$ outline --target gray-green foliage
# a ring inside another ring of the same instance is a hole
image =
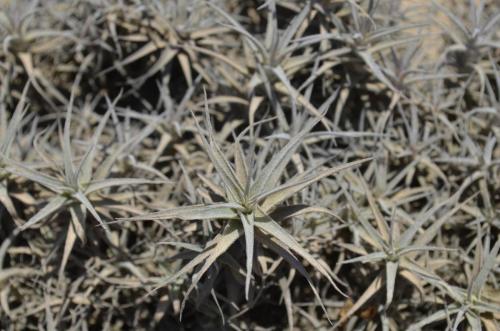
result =
[[[7,330],[165,329],[170,330],[419,330],[499,330],[500,130],[500,4],[493,0],[376,1],[372,0],[299,1],[173,0],[122,1],[114,0],[24,1],[0,0],[0,326]]]

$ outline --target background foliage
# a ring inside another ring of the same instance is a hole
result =
[[[318,0],[314,1],[156,0],[1,0],[0,5],[0,325],[2,330],[441,330],[500,330],[500,145],[500,4],[496,1]]]

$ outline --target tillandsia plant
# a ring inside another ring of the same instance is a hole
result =
[[[55,165],[62,176],[49,175],[39,170],[40,166],[22,163],[2,155],[0,160],[5,166],[6,173],[25,178],[53,192],[54,196],[49,199],[48,203],[19,227],[20,231],[31,228],[54,214],[66,210],[70,212],[71,217],[68,225],[63,257],[60,268],[60,275],[62,275],[69,256],[77,238],[82,242],[86,241],[88,228],[86,224],[87,212],[91,214],[104,230],[108,239],[112,243],[110,229],[107,223],[102,219],[93,202],[96,192],[113,187],[127,185],[155,184],[160,182],[141,178],[96,178],[95,173],[105,171],[108,164],[116,160],[117,154],[110,155],[101,165],[101,169],[93,170],[99,138],[107,122],[111,111],[106,112],[96,129],[88,147],[76,168],[74,164],[74,158],[71,147],[71,120],[73,109],[73,96],[65,118],[64,129],[59,129],[59,137],[62,149],[62,167],[60,168],[56,161],[49,158],[39,149],[40,155],[49,164]],[[23,111],[23,103],[20,103],[11,124],[11,128],[18,123]],[[6,140],[6,148],[10,147],[11,138]],[[15,133],[7,131],[7,137]],[[49,135],[54,127],[48,129]]]
[[[279,223],[282,219],[274,219],[272,215],[287,199],[308,186],[322,179],[343,170],[365,163],[370,159],[359,160],[331,168],[321,169],[310,169],[294,176],[281,183],[284,171],[307,133],[318,123],[319,119],[310,119],[305,123],[304,128],[268,160],[268,155],[271,151],[271,141],[267,142],[256,159],[249,155],[245,155],[241,142],[242,136],[237,137],[232,148],[234,163],[230,162],[215,139],[213,129],[210,121],[208,107],[205,108],[205,123],[207,127],[207,133],[197,124],[203,147],[208,155],[222,182],[221,186],[205,178],[208,185],[224,201],[201,205],[180,207],[126,219],[130,221],[183,219],[181,220],[217,219],[226,220],[221,233],[207,243],[203,251],[173,275],[159,282],[159,286],[164,286],[198,266],[202,266],[196,272],[183,302],[208,270],[216,261],[242,235],[245,239],[246,268],[245,283],[245,296],[248,300],[251,284],[254,253],[256,243],[274,246],[280,255],[297,267],[300,273],[304,275],[318,300],[322,302],[320,296],[303,268],[298,265],[293,253],[303,258],[331,283],[336,289],[340,291],[334,281],[331,270],[305,249]],[[282,215],[297,215],[308,212],[324,212],[329,213],[328,209],[302,206],[298,209],[291,206],[283,206]]]
[[[444,6],[433,0],[433,6],[448,18],[449,24],[447,25],[438,19],[436,22],[442,29],[444,33],[452,39],[454,44],[448,47],[443,54],[453,64],[462,71],[473,69],[483,78],[485,74],[478,63],[485,54],[482,50],[490,48],[500,48],[500,43],[495,38],[495,33],[497,26],[500,21],[500,14],[496,13],[485,19],[484,16],[484,11],[486,3],[484,0],[476,1],[470,0],[468,3],[468,15],[467,19],[463,19]]]
[[[184,79],[188,87],[192,86],[197,74],[211,85],[217,85],[212,72],[208,70],[206,58],[216,58],[238,72],[246,74],[246,68],[216,49],[226,47],[215,35],[226,32],[227,28],[215,26],[214,20],[204,13],[210,9],[201,2],[194,1],[170,2],[150,1],[140,8],[132,7],[118,7],[114,10],[107,13],[105,18],[111,39],[121,59],[112,66],[100,72],[101,76],[113,70],[126,72],[125,68],[145,60],[150,62],[146,70],[136,77],[126,77],[135,90],[143,85],[150,78],[162,71],[172,71],[174,61],[178,62]],[[124,48],[119,43],[120,39],[128,41],[128,47]],[[141,30],[142,34],[137,34],[137,29]],[[155,53],[159,56],[150,56]]]
[[[440,279],[434,270],[427,270],[420,258],[421,253],[448,249],[429,245],[437,234],[437,230],[446,222],[462,207],[469,201],[467,200],[457,205],[458,194],[436,204],[422,215],[418,220],[413,220],[406,230],[402,232],[400,223],[395,216],[395,207],[388,223],[362,176],[358,176],[369,204],[369,208],[376,223],[375,228],[354,201],[350,194],[346,191],[347,199],[360,225],[354,228],[363,241],[367,243],[373,248],[372,253],[361,247],[350,244],[344,245],[347,249],[361,255],[341,262],[342,264],[361,263],[382,263],[384,272],[377,276],[365,291],[338,323],[342,324],[385,285],[386,292],[385,299],[385,310],[392,304],[398,276],[405,279],[422,293],[424,293],[423,286],[425,282],[436,281]],[[458,206],[447,211],[426,228],[422,228],[433,215],[454,203]],[[387,318],[382,312],[381,317]]]
[[[48,70],[43,72],[37,68],[37,58],[57,54],[56,49],[62,49],[66,46],[74,44],[78,41],[72,30],[64,30],[60,20],[48,15],[49,11],[45,6],[49,8],[54,5],[55,1],[14,1],[7,1],[4,5],[0,7],[0,39],[2,43],[0,50],[0,58],[6,59],[8,66],[15,67],[18,61],[22,66],[24,73],[28,76],[32,86],[50,107],[55,109],[57,103],[68,105],[68,100],[62,92],[58,90],[57,84],[52,78],[46,75]],[[39,26],[35,27],[36,21]],[[18,74],[17,70],[12,71]]]
[[[228,27],[240,34],[246,42],[244,47],[249,54],[246,65],[253,69],[249,72],[253,74],[248,81],[248,85],[252,98],[251,103],[257,107],[263,100],[255,91],[259,85],[263,85],[266,95],[283,126],[286,126],[285,117],[282,104],[278,100],[278,95],[288,96],[292,111],[295,111],[297,103],[301,105],[314,116],[321,117],[319,112],[299,90],[292,85],[291,78],[302,69],[316,61],[315,54],[306,49],[311,45],[318,44],[322,39],[317,37],[300,42],[296,41],[306,30],[310,21],[307,17],[313,17],[317,13],[311,9],[311,4],[308,0],[284,31],[280,31],[278,27],[277,8],[275,0],[270,0],[258,9],[267,11],[267,21],[265,34],[262,40],[248,32],[243,26],[228,13],[211,2],[209,4],[230,23]],[[312,83],[320,74],[312,75],[308,83]],[[329,129],[328,122],[325,118],[321,118],[323,124]]]
[[[451,285],[442,279],[432,280],[438,287],[442,288],[446,295],[453,300],[449,305],[445,303],[446,307],[410,326],[409,330],[419,330],[432,323],[441,320],[448,320],[450,330],[459,330],[460,325],[465,321],[469,325],[472,330],[482,330],[484,325],[485,330],[490,331],[497,330],[498,326],[494,316],[499,314],[500,310],[500,305],[494,302],[490,299],[492,296],[488,294],[486,283],[491,271],[495,266],[500,248],[500,238],[498,238],[495,244],[490,248],[491,243],[489,238],[485,235],[485,245],[480,237],[476,238],[476,246],[472,269],[467,271],[468,284],[467,288],[463,288]]]

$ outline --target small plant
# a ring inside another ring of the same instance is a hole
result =
[[[133,221],[144,220],[157,220],[180,219],[184,220],[211,219],[225,219],[222,232],[207,243],[204,250],[179,271],[161,282],[159,286],[164,286],[199,265],[202,266],[196,273],[186,295],[188,296],[211,265],[243,234],[245,241],[246,265],[245,296],[248,300],[250,288],[255,246],[256,242],[263,244],[272,243],[285,259],[291,259],[296,266],[295,258],[290,253],[292,251],[302,257],[326,278],[337,289],[329,269],[315,258],[306,250],[278,223],[282,219],[273,219],[270,215],[276,208],[294,194],[325,177],[330,176],[340,171],[364,163],[366,159],[327,169],[311,169],[288,179],[285,183],[281,184],[280,180],[287,166],[300,144],[302,138],[318,123],[317,119],[307,121],[304,129],[291,139],[265,164],[267,155],[271,150],[270,142],[266,144],[258,158],[252,160],[244,154],[240,141],[242,137],[237,137],[232,149],[234,157],[234,166],[224,155],[214,136],[207,107],[205,111],[205,122],[208,128],[207,137],[198,125],[204,148],[222,181],[222,187],[210,182],[209,187],[213,188],[214,193],[225,193],[221,197],[224,202],[174,208],[128,219]],[[285,208],[297,215],[308,210],[306,205],[297,210],[291,206]],[[306,277],[317,298],[322,301],[308,276]],[[300,273],[304,273],[303,268],[299,268]]]
[[[481,330],[483,324],[486,330],[495,330],[496,324],[491,314],[497,314],[500,310],[500,305],[494,303],[490,301],[483,295],[488,276],[496,264],[496,260],[500,249],[500,240],[497,240],[493,247],[489,248],[489,239],[485,239],[487,244],[483,247],[480,236],[476,240],[475,256],[472,270],[468,274],[468,285],[466,289],[451,285],[441,279],[434,280],[438,287],[442,288],[447,296],[448,296],[454,301],[443,309],[438,311],[431,315],[412,325],[408,330],[418,330],[427,325],[437,321],[446,319],[452,323],[448,326],[453,330],[457,330],[464,320],[474,330]]]
[[[60,268],[60,275],[62,275],[69,256],[77,238],[82,242],[86,242],[88,228],[86,224],[87,212],[91,214],[104,230],[108,238],[112,243],[110,229],[106,222],[102,219],[93,202],[93,198],[97,192],[111,187],[129,185],[153,184],[158,182],[140,178],[96,178],[95,173],[104,172],[108,164],[116,159],[117,155],[113,154],[102,163],[103,167],[94,171],[93,167],[96,155],[97,143],[109,117],[110,111],[105,114],[95,131],[89,146],[77,167],[73,163],[74,158],[72,154],[70,137],[72,106],[72,101],[67,111],[63,130],[59,134],[62,147],[63,167],[59,170],[62,176],[53,176],[38,170],[36,166],[26,164],[3,157],[2,161],[5,165],[5,171],[10,174],[25,178],[36,183],[53,192],[52,196],[44,207],[19,227],[23,231],[36,225],[53,214],[63,211],[68,210],[71,216],[67,229],[66,240],[63,257]],[[11,124],[11,128],[20,121],[22,104],[17,112],[15,117]],[[57,164],[55,160],[47,160],[52,164]],[[14,131],[6,133],[12,136]],[[6,148],[11,147],[6,144]]]
[[[370,285],[339,322],[339,325],[343,323],[376,293],[384,284],[386,289],[385,304],[385,310],[392,303],[396,286],[396,280],[399,276],[404,278],[423,293],[423,283],[432,280],[436,281],[440,279],[432,270],[426,270],[418,256],[423,252],[428,252],[447,249],[428,245],[437,234],[437,230],[457,212],[464,203],[459,204],[456,208],[451,209],[425,229],[423,227],[432,215],[446,206],[456,202],[456,195],[443,202],[439,202],[418,219],[413,221],[411,225],[405,231],[401,231],[401,226],[394,216],[394,209],[389,225],[378,206],[377,202],[370,191],[366,182],[360,177],[361,182],[369,204],[370,209],[377,224],[376,228],[367,220],[362,211],[347,192],[346,193],[349,203],[361,226],[355,228],[359,233],[360,237],[373,248],[373,252],[368,252],[364,248],[346,244],[346,248],[362,255],[342,262],[343,264],[360,263],[375,263],[383,265],[384,274],[378,275]]]

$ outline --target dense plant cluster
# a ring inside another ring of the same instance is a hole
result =
[[[495,0],[418,1],[394,0],[237,1],[233,0],[0,0],[0,330],[500,330],[500,3]]]

